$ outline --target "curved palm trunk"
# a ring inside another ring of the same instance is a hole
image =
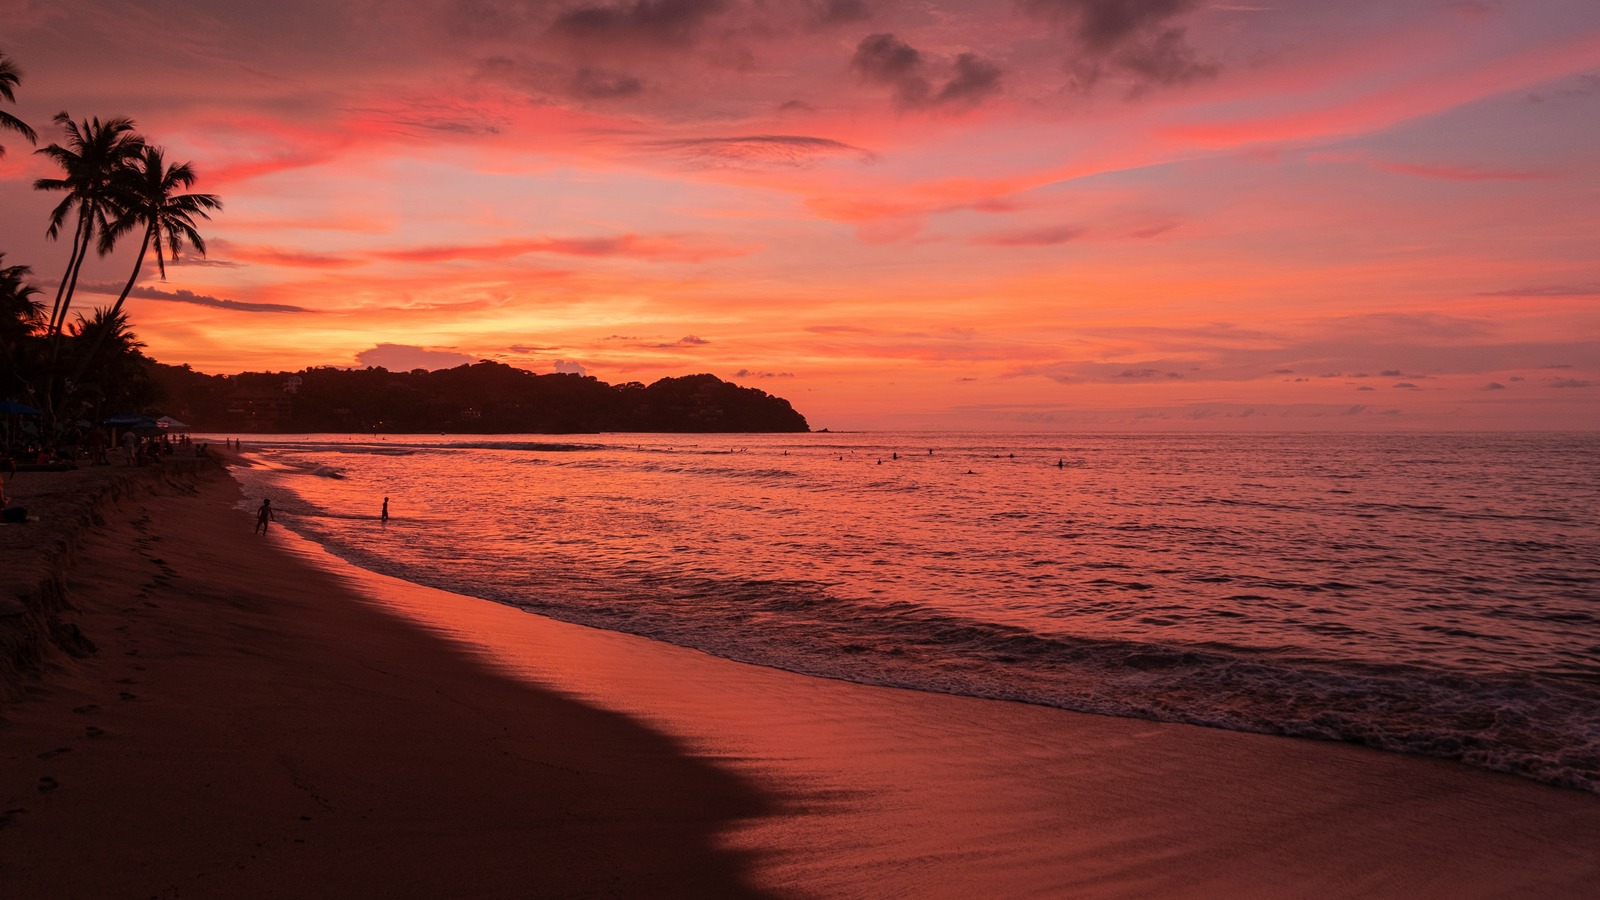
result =
[[[110,320],[114,320],[137,281],[145,257],[151,244],[154,227],[147,228],[130,277],[106,318]],[[102,329],[97,335],[94,343],[83,356],[73,375],[71,380],[75,382],[81,379],[84,374],[98,358],[110,329]]]
[[[58,342],[61,335],[64,330],[71,301],[72,301],[81,268],[87,256],[93,232],[93,212],[91,208],[84,230],[84,236],[75,261],[70,271],[70,279],[66,286],[65,294],[60,303],[59,317],[55,324],[54,335]]]
[[[72,247],[67,268],[59,283],[46,333],[51,336],[56,331],[58,320],[64,317],[62,307],[68,284],[78,263],[80,248],[87,243],[84,232],[89,220],[84,211],[80,208],[78,222],[75,228]]]

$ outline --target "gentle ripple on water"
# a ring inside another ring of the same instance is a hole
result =
[[[1591,435],[1271,435],[1133,436],[823,434],[811,435],[607,435],[570,438],[291,436],[253,444],[263,465],[241,476],[254,497],[271,492],[286,521],[362,565],[570,620],[647,634],[734,658],[836,677],[1258,731],[1328,737],[1439,755],[1591,789],[1600,781],[1600,439]],[[374,514],[386,495],[396,519],[380,527]]]

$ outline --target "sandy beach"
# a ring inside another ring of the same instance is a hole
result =
[[[1449,763],[1355,747],[1075,714],[1047,708],[855,685],[748,666],[636,637],[567,625],[487,602],[406,584],[346,566],[282,527],[256,537],[235,483],[219,473],[151,482],[107,499],[72,551],[61,618],[95,646],[91,654],[47,648],[36,667],[12,675],[0,723],[0,884],[6,897],[546,896],[1023,897],[1592,897],[1600,893],[1600,797]]]

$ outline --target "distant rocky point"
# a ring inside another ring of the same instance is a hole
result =
[[[396,372],[371,367],[364,369],[314,368],[293,372],[205,375],[185,366],[153,364],[150,375],[166,398],[162,410],[198,430],[242,432],[523,433],[666,432],[807,432],[808,421],[785,399],[703,374],[664,378],[647,386],[636,381],[614,386],[585,375],[537,374],[489,360],[445,370]]]

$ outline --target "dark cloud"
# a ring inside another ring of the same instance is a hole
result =
[[[1135,95],[1156,86],[1176,86],[1212,77],[1218,73],[1217,65],[1200,61],[1194,51],[1186,42],[1184,29],[1173,28],[1164,31],[1147,41],[1133,44],[1117,56],[1115,61],[1123,69],[1135,77],[1135,84],[1131,91]]]
[[[381,343],[356,355],[357,361],[366,366],[380,367],[395,371],[408,371],[420,368],[430,370],[444,369],[477,362],[477,357],[449,350],[437,350],[411,345]]]
[[[1195,6],[1194,0],[1020,0],[1021,8],[1035,17],[1062,25],[1070,30],[1090,52],[1108,53]]]
[[[664,342],[640,343],[638,346],[648,349],[675,349],[699,347],[710,344],[709,340],[693,335],[688,335],[676,341]],[[618,336],[614,336],[608,339],[623,340],[635,340]]]
[[[640,144],[648,149],[670,152],[700,163],[751,163],[802,166],[827,157],[854,156],[864,162],[877,159],[870,151],[832,139],[801,135],[745,135],[741,136],[694,138],[650,141]]]
[[[1491,391],[1498,390],[1506,390],[1506,386],[1498,382],[1490,382],[1482,389]]]
[[[1134,230],[1130,234],[1131,237],[1142,239],[1148,239],[1153,238],[1172,230],[1179,225],[1175,222],[1166,222]]]
[[[964,105],[974,105],[1000,91],[1002,72],[999,66],[972,53],[962,53],[955,58],[955,74],[940,90],[934,99],[935,104]]]
[[[1534,103],[1540,103],[1588,97],[1600,93],[1600,74],[1585,73],[1576,76],[1569,82],[1552,90],[1530,94],[1527,99]]]
[[[692,43],[708,20],[728,7],[726,0],[635,0],[605,5],[587,5],[568,10],[557,17],[551,27],[555,33],[579,42],[606,45],[640,45],[666,47],[682,47]]]
[[[1401,377],[1403,374],[1401,370],[1393,369],[1387,369],[1380,372],[1380,377]]]
[[[973,239],[975,243],[998,246],[1052,246],[1067,243],[1076,239],[1084,234],[1085,229],[1074,226],[1052,226],[1042,228],[1002,233]]]
[[[1420,389],[1416,384],[1408,382],[1400,382],[1393,385],[1393,388],[1397,389],[1420,390]]]
[[[634,96],[642,92],[644,88],[643,80],[631,75],[607,72],[591,68],[583,68],[575,72],[569,85],[569,94],[583,99],[602,100],[616,99]]]
[[[877,33],[866,36],[858,45],[850,63],[851,68],[869,82],[892,87],[895,105],[903,109],[930,107],[967,107],[975,105],[1000,90],[1003,73],[999,66],[973,53],[960,53],[951,64],[952,74],[936,92],[929,70],[934,67],[922,53],[893,34]]]
[[[530,4],[497,0],[452,0],[442,7],[439,21],[447,34],[474,39],[514,36],[528,37],[544,24],[544,16],[538,8]]]
[[[890,33],[876,33],[864,37],[859,43],[851,62],[851,67],[869,79],[886,83],[895,83],[917,74],[922,64],[921,53]]]
[[[739,378],[755,378],[762,379],[785,378],[795,378],[794,374],[786,372],[758,371],[742,368],[734,373],[734,377]]]
[[[1553,378],[1548,380],[1549,385],[1554,388],[1588,388],[1594,386],[1595,382],[1589,380],[1569,378]]]
[[[500,135],[506,129],[506,121],[483,110],[464,105],[445,102],[432,102],[410,98],[400,109],[364,106],[347,106],[344,111],[356,118],[376,122],[394,130],[410,134],[425,132],[478,136]]]
[[[864,0],[822,0],[813,4],[814,23],[823,26],[835,26],[851,24],[868,20],[872,17],[872,11]]]
[[[1089,90],[1108,75],[1117,75],[1131,82],[1129,97],[1138,96],[1153,87],[1179,85],[1214,76],[1218,70],[1216,65],[1201,60],[1187,41],[1187,30],[1172,23],[1198,6],[1196,0],[1019,0],[1020,7],[1029,15],[1059,27],[1077,44],[1068,65],[1075,89]]]
[[[923,62],[921,54],[913,47],[888,33],[866,35],[858,45],[850,67],[870,82],[892,86],[897,105],[904,107],[920,106],[926,102],[931,90],[929,82],[921,73]]]
[[[168,291],[146,286],[135,286],[129,293],[129,297],[134,298],[183,303],[219,309],[244,312],[285,313],[303,314],[316,312],[309,309],[291,305],[230,300],[196,293],[183,289]],[[115,296],[120,294],[122,286],[114,283],[80,283],[79,289],[102,295]]]

